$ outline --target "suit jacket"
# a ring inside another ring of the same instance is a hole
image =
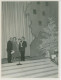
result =
[[[23,41],[22,46],[21,48],[21,43],[19,43],[19,51],[25,51],[25,49],[27,46],[27,45],[26,41]]]
[[[7,51],[11,51],[13,48],[12,42],[10,41],[8,41],[7,44]]]

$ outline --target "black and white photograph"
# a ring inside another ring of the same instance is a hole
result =
[[[1,35],[2,37],[1,42],[2,46],[1,61],[1,74],[2,78],[59,78],[59,73],[58,69],[59,63],[59,55],[58,38],[58,11],[59,1],[43,1],[39,0],[41,1],[1,1],[1,24],[2,22],[1,29]]]

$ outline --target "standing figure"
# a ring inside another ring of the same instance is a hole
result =
[[[19,58],[18,56],[19,60],[19,63],[16,65],[22,65],[20,62],[21,57],[21,53],[19,49],[19,44],[21,41],[20,37],[18,40],[18,50],[19,56],[18,54]]]
[[[13,37],[13,48],[14,54],[12,54],[12,60],[15,61],[18,55],[18,46],[16,37]]]
[[[24,37],[23,36],[22,39],[20,40],[20,43],[19,43],[19,50],[21,54],[21,61],[25,61],[25,49],[27,47],[27,44]],[[22,40],[22,41],[21,41]]]
[[[12,57],[11,52],[13,48],[12,42],[12,38],[10,38],[10,39],[7,43],[7,51],[8,63],[12,63],[11,62]]]
[[[21,56],[20,47],[19,49],[20,44],[22,41],[19,37],[18,42],[18,46],[19,54],[19,58]]]

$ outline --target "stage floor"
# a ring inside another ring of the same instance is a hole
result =
[[[8,78],[58,78],[58,66],[49,59],[41,59],[37,60],[25,61],[21,61],[21,64],[23,65],[17,65],[18,63],[18,61],[13,63],[10,63],[2,64],[2,78],[5,78],[3,77]]]

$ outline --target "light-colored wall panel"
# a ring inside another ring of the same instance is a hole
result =
[[[25,2],[2,2],[2,58],[7,58],[7,50],[6,52],[7,45],[7,41],[8,41],[10,37],[14,37],[21,38],[23,36],[24,36],[27,42],[26,54],[24,55],[29,56],[30,56],[30,43],[33,39],[33,36],[30,36],[30,33],[32,35],[30,31],[29,25],[27,24],[29,24],[28,21],[26,14],[25,16],[26,7],[27,3]]]

